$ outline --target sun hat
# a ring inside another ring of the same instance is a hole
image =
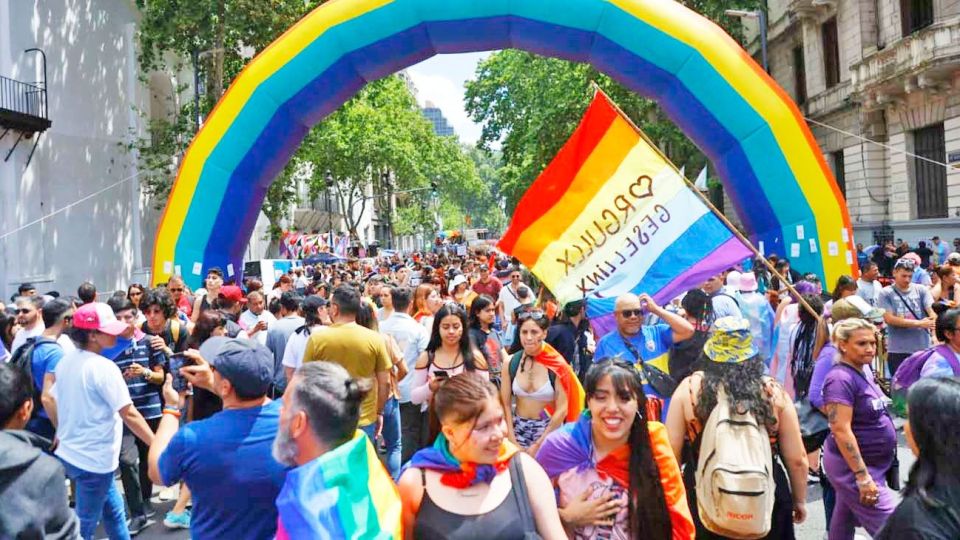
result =
[[[757,355],[758,351],[753,342],[749,320],[734,316],[728,316],[716,320],[711,329],[711,336],[704,345],[704,354],[713,361],[720,363],[741,363]]]
[[[746,272],[741,274],[739,282],[739,290],[742,292],[754,292],[758,290],[758,284],[756,276],[753,272]]]

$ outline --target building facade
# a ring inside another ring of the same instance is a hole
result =
[[[426,101],[422,110],[425,117],[432,123],[435,134],[439,136],[451,136],[455,135],[455,131],[443,114],[443,112],[430,101]]]
[[[960,235],[960,0],[768,0],[768,42],[769,72],[798,104],[846,198],[856,241],[870,246],[880,239],[903,238],[912,244],[938,235],[948,241]],[[756,20],[745,20],[747,48],[760,60],[759,34]]]

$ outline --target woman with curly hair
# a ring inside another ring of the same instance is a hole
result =
[[[749,411],[766,430],[770,438],[773,457],[772,469],[776,487],[770,532],[764,537],[773,540],[790,540],[795,538],[794,524],[802,522],[806,515],[805,505],[807,474],[807,459],[793,402],[779,384],[773,379],[764,375],[764,365],[753,344],[748,321],[734,317],[726,317],[715,321],[713,335],[704,348],[703,369],[684,379],[674,393],[668,413],[666,424],[672,448],[678,461],[685,463],[684,483],[697,530],[697,539],[724,538],[704,528],[697,511],[695,472],[697,468],[703,426],[718,403],[719,390],[723,389],[732,411]]]

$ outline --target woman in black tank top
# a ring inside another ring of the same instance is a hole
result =
[[[479,377],[453,377],[442,384],[433,397],[431,412],[431,432],[437,436],[433,445],[416,453],[399,481],[399,490],[404,503],[404,529],[407,538],[456,540],[489,539],[566,538],[559,517],[551,484],[542,468],[529,456],[520,452],[506,437],[504,413],[493,384]]]

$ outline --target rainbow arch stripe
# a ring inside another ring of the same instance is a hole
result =
[[[671,0],[333,0],[311,12],[261,53],[236,78],[187,150],[157,233],[153,265],[153,282],[164,282],[178,266],[190,286],[198,286],[205,270],[213,266],[239,268],[267,188],[314,124],[341,105],[366,84],[437,54],[513,48],[590,64],[640,94],[657,100],[667,114],[710,158],[754,243],[762,242],[766,253],[790,256],[795,268],[818,273],[829,287],[842,274],[852,273],[852,236],[845,202],[800,112],[782,89],[719,26]],[[798,246],[800,256],[790,254]]]

